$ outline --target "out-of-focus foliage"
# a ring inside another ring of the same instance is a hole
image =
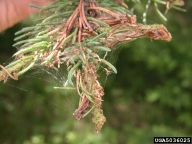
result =
[[[192,63],[192,40],[191,42],[192,24],[191,13],[192,1],[186,1],[185,7],[187,11],[186,13],[170,10],[167,16],[168,21],[166,26],[172,34],[173,40],[168,43],[161,41],[151,41],[147,39],[140,39],[123,45],[117,59],[116,66],[118,71],[118,75],[110,75],[105,83],[104,112],[107,118],[106,124],[99,134],[95,134],[93,124],[89,122],[90,116],[80,121],[75,121],[72,114],[78,104],[77,100],[77,95],[72,91],[60,91],[53,89],[53,86],[57,86],[64,82],[61,75],[66,75],[64,71],[57,75],[57,80],[43,73],[37,73],[30,72],[24,76],[18,81],[9,80],[7,84],[0,83],[0,143],[5,144],[61,144],[65,143],[74,144],[115,144],[119,143],[126,144],[148,144],[153,143],[153,136],[192,136]],[[8,30],[0,35],[0,63],[4,62],[8,63],[15,49],[11,47],[14,32],[24,26],[18,26]],[[148,10],[148,22],[153,23],[160,23],[152,11]],[[144,3],[136,4],[136,11],[135,12],[138,16],[142,14],[141,6],[144,7]]]

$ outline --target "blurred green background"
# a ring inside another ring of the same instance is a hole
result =
[[[79,121],[74,120],[73,113],[78,105],[78,95],[72,91],[54,90],[53,86],[61,86],[65,81],[66,71],[57,72],[47,69],[38,68],[22,76],[20,80],[16,81],[10,80],[6,83],[0,82],[0,144],[97,144],[152,144],[154,136],[192,136],[192,35],[192,1],[189,0],[184,7],[188,11],[185,13],[171,9],[167,15],[168,21],[165,25],[171,33],[173,38],[171,42],[157,41],[152,41],[146,38],[138,39],[132,42],[122,45],[113,55],[117,59],[115,64],[118,71],[117,75],[112,74],[107,78],[104,77],[105,93],[103,107],[107,121],[99,134],[94,133],[94,126],[91,120],[91,114],[85,118]],[[0,34],[0,64],[9,63],[16,49],[12,47],[15,32],[33,21],[27,20],[11,28]],[[162,23],[155,14],[152,8],[148,13],[148,23]],[[146,1],[136,5],[136,13],[139,21],[145,8]],[[55,79],[52,75],[56,75]]]

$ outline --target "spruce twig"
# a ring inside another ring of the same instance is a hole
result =
[[[37,66],[43,66],[60,69],[60,65],[65,65],[68,70],[68,82],[71,86],[62,89],[72,89],[78,91],[80,102],[78,108],[75,110],[74,115],[75,119],[79,120],[84,117],[89,113],[93,113],[93,123],[95,124],[95,128],[98,133],[106,120],[103,114],[102,105],[102,96],[104,96],[104,90],[98,79],[99,77],[98,70],[101,69],[105,70],[107,75],[110,73],[117,73],[116,68],[109,62],[105,58],[108,53],[109,52],[114,50],[117,44],[124,42],[129,42],[136,38],[147,37],[153,40],[160,40],[171,41],[171,35],[163,25],[144,25],[136,22],[136,15],[130,15],[128,9],[123,1],[109,1],[105,0],[101,1],[91,0],[71,0],[70,2],[67,0],[62,0],[61,2],[57,2],[49,6],[40,9],[41,13],[40,12],[41,17],[37,22],[36,26],[25,28],[16,33],[16,42],[15,46],[19,46],[19,51],[14,54],[15,61],[4,67],[0,65],[2,69],[0,72],[0,80],[6,81],[9,77],[17,81],[18,76]]]

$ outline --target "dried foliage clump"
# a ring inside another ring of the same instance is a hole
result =
[[[123,42],[128,42],[143,37],[147,37],[153,40],[161,40],[170,41],[172,37],[165,26],[156,24],[152,25],[146,25],[137,23],[136,19],[136,15],[132,15],[123,1],[117,1],[117,2],[109,0],[98,1],[94,0],[62,0],[46,7],[40,8],[40,16],[35,26],[24,28],[16,33],[15,41],[18,41],[13,45],[20,49],[14,54],[15,60],[6,66],[0,66],[2,69],[0,72],[0,80],[6,82],[9,77],[15,80],[17,80],[19,76],[25,73],[29,70],[38,66],[44,66],[55,69],[60,69],[62,65],[66,66],[68,71],[67,84],[78,92],[80,99],[79,105],[74,114],[75,119],[79,120],[90,112],[94,115],[92,120],[95,125],[96,132],[99,132],[106,120],[105,116],[103,115],[102,104],[102,98],[104,95],[104,90],[98,79],[99,77],[98,70],[103,69],[107,75],[111,73],[117,73],[116,68],[111,63],[106,60],[106,56],[115,49],[116,45]]]

